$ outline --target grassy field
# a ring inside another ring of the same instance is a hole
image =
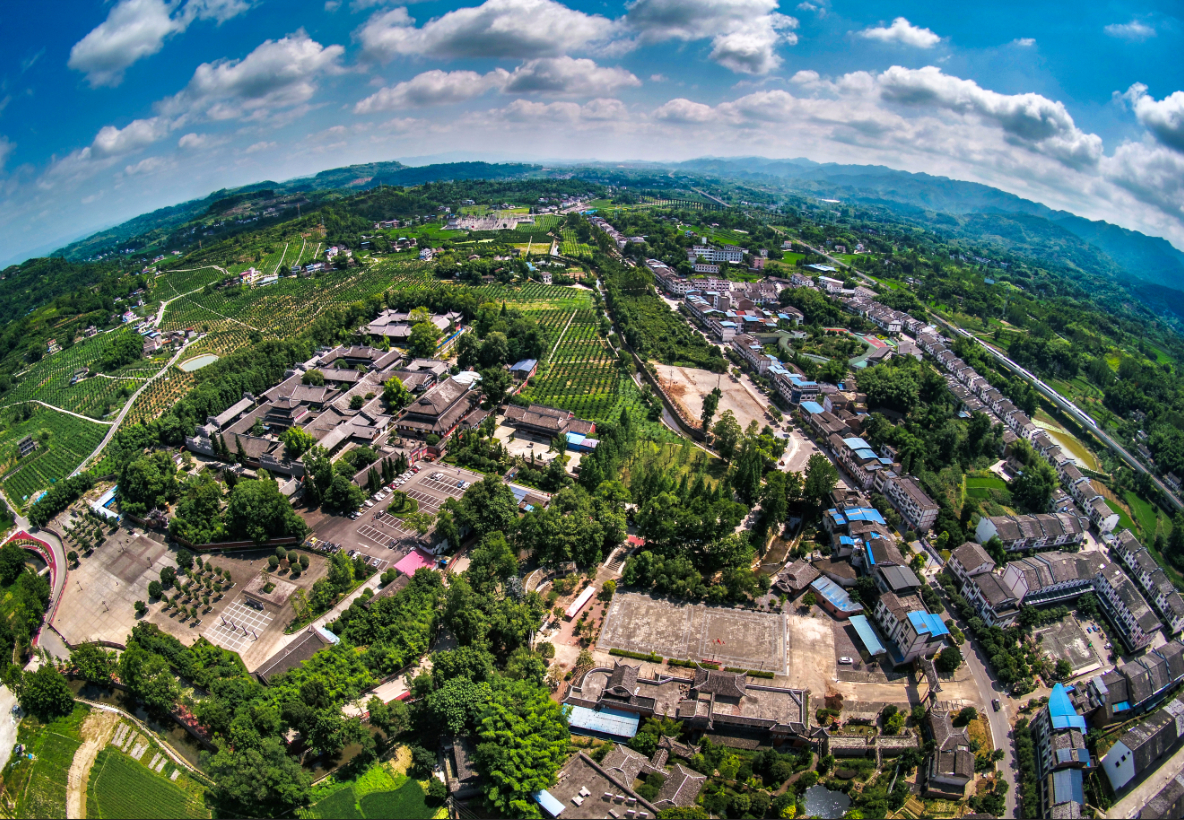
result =
[[[4,772],[3,787],[8,797],[15,805],[15,818],[57,818],[66,817],[67,778],[75,753],[81,744],[79,728],[89,712],[88,708],[78,704],[72,714],[43,726],[32,717],[25,720],[18,731],[18,739],[36,759],[30,762],[27,758],[13,759]]]
[[[170,762],[158,774],[149,769],[147,764],[156,756],[155,746],[150,746],[139,762],[113,748],[103,749],[97,757],[87,781],[87,815],[91,818],[207,818],[211,814],[200,801],[200,795],[179,786],[181,782],[191,783],[188,778],[180,777],[173,783],[164,773],[173,771],[174,765]]]
[[[404,774],[397,773],[388,768],[389,764],[376,764],[354,781],[343,784],[332,781],[317,787],[312,805],[298,812],[299,816],[310,820],[344,818],[375,820],[379,818],[408,818],[412,820],[425,820],[439,816],[446,816],[446,808],[428,806],[422,784]]]
[[[1105,499],[1106,503],[1113,511],[1119,515],[1119,522],[1115,531],[1118,532],[1124,529],[1131,529],[1133,533],[1138,531],[1138,529],[1125,510],[1117,503],[1109,499]]]

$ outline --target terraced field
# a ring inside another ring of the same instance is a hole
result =
[[[0,478],[6,494],[14,504],[23,504],[41,490],[47,489],[51,484],[68,476],[98,444],[108,429],[106,425],[81,419],[37,405],[28,405],[25,409],[6,411],[0,419]],[[38,443],[38,449],[21,459],[17,459],[17,442],[31,434]],[[17,413],[30,412],[28,418],[20,419]]]

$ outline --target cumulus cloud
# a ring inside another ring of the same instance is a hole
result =
[[[1012,41],[1012,44],[1019,47],[1028,48],[1035,46],[1036,40],[1033,38],[1027,37],[1029,38],[1018,38]]]
[[[91,87],[120,85],[126,69],[139,60],[159,52],[167,38],[183,31],[196,19],[212,19],[220,23],[246,11],[250,4],[244,0],[192,0],[180,6],[161,0],[120,0],[110,11],[106,19],[71,48],[68,66],[85,74]]]
[[[657,120],[674,123],[702,123],[710,121],[717,116],[715,110],[710,106],[692,101],[684,98],[677,98],[666,103],[655,110],[652,114]]]
[[[244,149],[241,153],[244,154],[252,154],[276,148],[277,143],[273,141],[261,141],[253,144]]]
[[[981,88],[977,83],[944,74],[940,69],[931,66],[916,70],[894,66],[881,74],[877,81],[883,99],[907,106],[943,108],[956,113],[973,114],[998,125],[1011,141],[1046,154],[1073,167],[1096,164],[1102,153],[1102,138],[1079,130],[1064,105],[1035,93],[1007,95]]]
[[[1130,41],[1138,42],[1154,37],[1157,33],[1154,28],[1133,18],[1130,22],[1123,24],[1111,24],[1104,27],[1104,32],[1109,36]]]
[[[308,101],[317,89],[316,80],[325,75],[339,73],[343,47],[337,45],[321,46],[301,30],[277,41],[267,40],[241,60],[222,60],[199,65],[186,88],[160,105],[163,112],[173,115],[207,116],[212,119],[220,120],[251,116],[263,116],[279,108],[291,107]]]
[[[520,99],[503,108],[489,112],[492,119],[516,123],[550,122],[560,124],[603,124],[623,121],[627,115],[627,109],[620,101],[613,99],[594,99],[582,105],[572,102],[561,102],[545,103]]]
[[[870,27],[857,33],[863,38],[888,43],[895,43],[916,48],[927,49],[931,48],[939,43],[941,38],[931,30],[913,25],[904,17],[896,17],[890,26]]]
[[[429,55],[441,59],[492,58],[527,59],[558,56],[609,40],[615,25],[604,16],[587,14],[569,8],[553,0],[487,0],[481,6],[456,9],[417,28],[405,7],[375,14],[355,34],[366,56],[385,62],[397,56]]]
[[[781,59],[776,52],[777,45],[795,45],[798,37],[793,32],[799,25],[798,19],[777,13],[778,0],[636,0],[629,6],[625,21],[628,27],[636,33],[642,42],[656,42],[674,39],[684,41],[707,39],[712,41],[711,59],[737,73],[765,74],[779,67]]]
[[[1178,91],[1158,101],[1147,94],[1147,86],[1135,83],[1124,96],[1131,104],[1138,120],[1159,143],[1180,152],[1184,152],[1184,91]]]
[[[1139,201],[1152,206],[1173,219],[1175,231],[1179,237],[1180,220],[1184,219],[1184,157],[1178,152],[1159,145],[1142,142],[1128,142],[1119,146],[1112,157],[1103,159],[1102,169],[1106,179],[1127,191]]]
[[[111,125],[102,127],[87,150],[95,158],[102,158],[123,156],[146,147],[164,138],[171,129],[171,123],[164,117],[154,117],[134,120],[121,129]]]
[[[381,90],[357,103],[353,111],[359,114],[368,114],[383,111],[392,111],[410,107],[415,108],[460,103],[477,97],[492,89],[503,86],[510,74],[506,71],[499,69],[484,75],[470,71],[457,71],[449,72],[434,70],[422,73],[412,79]]]
[[[483,75],[476,72],[431,70],[391,87],[382,89],[357,103],[354,108],[355,113],[360,114],[461,103],[478,97],[492,90],[519,95],[544,94],[554,96],[601,97],[623,88],[640,86],[641,82],[635,75],[621,68],[599,66],[590,59],[565,58],[542,58],[526,62],[511,72],[499,68]]]
[[[641,86],[641,81],[629,71],[618,67],[600,67],[592,59],[577,59],[565,56],[557,58],[544,58],[528,61],[514,70],[503,86],[503,92],[514,94],[546,94],[585,97],[603,97],[624,88]]]

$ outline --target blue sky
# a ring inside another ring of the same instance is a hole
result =
[[[248,182],[296,176],[351,163],[417,157],[559,160],[676,160],[702,156],[757,155],[888,166],[978,181],[1087,216],[1166,237],[1184,249],[1184,27],[1178,2],[1059,3],[1007,0],[986,4],[822,0],[631,0],[625,3],[540,0],[392,3],[375,0],[60,0],[51,5],[7,4],[0,12],[6,47],[0,58],[0,259],[16,260],[152,209]]]

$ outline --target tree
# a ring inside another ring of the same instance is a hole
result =
[[[826,457],[818,453],[813,453],[808,460],[802,492],[802,497],[815,504],[820,504],[834,488],[838,481],[838,471],[834,464]]]
[[[283,432],[281,439],[285,446],[285,455],[292,460],[298,459],[316,445],[316,439],[302,428],[294,426]]]
[[[498,365],[481,371],[481,388],[490,404],[494,406],[500,405],[504,400],[514,382],[509,371]]]
[[[510,816],[538,816],[532,797],[534,793],[551,785],[555,775],[566,756],[570,736],[566,719],[558,704],[551,700],[547,690],[522,680],[499,679],[493,684],[489,701],[480,714],[477,731],[480,741],[476,753],[476,761],[491,782],[486,797],[500,813]]]
[[[1048,508],[1052,494],[1058,485],[1056,472],[1048,463],[1041,459],[1033,459],[1025,468],[1021,475],[1017,476],[1009,485],[1009,490],[1015,502],[1032,513],[1044,513]]]
[[[81,644],[70,652],[70,664],[83,679],[91,683],[105,683],[109,681],[115,668],[115,653],[107,651],[97,644]]]
[[[708,395],[704,397],[701,418],[702,424],[702,428],[705,433],[711,430],[712,424],[712,420],[718,408],[719,403],[722,393],[718,387],[712,390]]]
[[[244,748],[223,747],[216,755],[203,754],[203,767],[216,784],[210,792],[214,802],[223,806],[223,814],[266,817],[290,815],[295,807],[307,802],[311,789],[311,778],[296,759],[288,755],[278,738],[263,738],[258,745]]]
[[[407,406],[413,400],[413,396],[406,388],[398,377],[393,377],[384,383],[383,399],[392,410],[398,410]]]
[[[1055,677],[1062,680],[1067,679],[1070,675],[1072,671],[1072,665],[1066,658],[1060,658],[1055,665]]]
[[[53,665],[45,664],[33,672],[24,672],[15,686],[16,695],[22,709],[44,722],[48,722],[71,713],[74,707],[73,697],[66,680]]]
[[[492,532],[485,537],[471,553],[471,560],[467,573],[470,582],[475,590],[484,593],[490,593],[518,573],[518,561],[515,553],[501,532]]]
[[[954,725],[962,726],[967,725],[978,717],[978,713],[976,708],[972,706],[966,706],[960,710],[953,720]]]
[[[278,485],[274,480],[262,477],[256,480],[240,481],[231,492],[226,512],[227,531],[233,536],[250,538],[259,544],[273,537],[303,537],[309,530],[288,501],[280,492]]]
[[[12,584],[25,569],[25,550],[13,543],[9,543],[0,548],[0,585],[7,586]]]
[[[950,675],[959,668],[963,661],[961,653],[957,646],[950,646],[943,649],[935,659],[935,667],[940,674]]]
[[[79,562],[79,557],[77,552],[72,550],[67,553],[66,557],[69,564],[73,566],[77,566]]]
[[[310,369],[303,374],[302,379],[302,384],[313,386],[324,386],[325,380],[323,372],[317,369]]]
[[[323,495],[322,502],[326,510],[343,514],[356,510],[362,506],[366,497],[364,491],[346,476],[335,472],[330,483]]]
[[[138,600],[134,602],[134,609],[138,617],[139,616],[143,616],[147,611],[147,605],[142,600]]]
[[[440,330],[431,321],[422,321],[413,325],[408,339],[408,349],[412,356],[423,358],[430,358],[434,354],[441,335]]]
[[[730,460],[737,444],[743,434],[743,431],[731,410],[725,410],[712,429],[715,439],[715,448],[725,460]]]
[[[809,591],[802,597],[801,602],[802,606],[807,609],[811,608],[817,604],[817,597],[815,591]]]

